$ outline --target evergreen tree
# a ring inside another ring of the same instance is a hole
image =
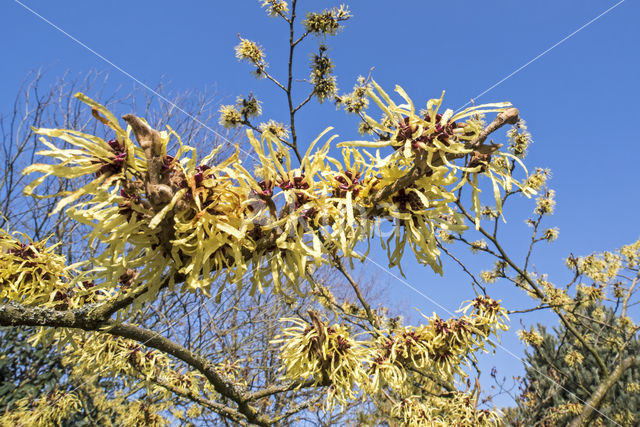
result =
[[[34,346],[26,340],[34,334],[33,328],[0,328],[0,378],[0,413],[12,408],[14,402],[28,396],[51,392],[60,381],[64,371],[61,362],[61,356],[52,348],[40,345]]]
[[[539,336],[532,340],[532,350],[526,353],[526,375],[523,381],[520,399],[516,408],[508,410],[506,420],[508,424],[518,426],[533,425],[544,426],[567,425],[581,410],[582,406],[603,382],[594,356],[584,351],[580,351],[580,346],[565,327],[553,327],[553,333],[549,333],[544,326],[538,325]],[[577,317],[594,319],[593,322],[578,323],[579,332],[586,336],[592,336],[601,344],[594,347],[608,366],[614,364],[616,359],[622,359],[640,353],[640,341],[625,328],[626,317],[616,316],[614,309],[601,304],[590,304],[576,310]],[[611,425],[636,426],[640,421],[640,367],[632,366],[623,372],[621,378],[609,388],[592,420],[592,425]],[[619,353],[620,342],[627,343]]]

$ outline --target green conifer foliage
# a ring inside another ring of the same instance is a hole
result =
[[[34,346],[26,340],[34,333],[33,328],[0,328],[0,413],[13,407],[14,402],[30,395],[37,395],[50,392],[58,385],[64,372],[61,362],[61,357],[53,348],[40,345]]]
[[[538,345],[533,345],[526,355],[526,375],[523,381],[517,407],[507,410],[506,424],[516,426],[546,426],[567,425],[581,410],[583,405],[605,379],[600,377],[598,366],[594,357],[587,352],[580,350],[580,345],[566,329],[554,326],[553,333],[548,332],[544,326],[538,324],[538,330],[543,341]],[[633,332],[624,327],[625,318],[616,315],[613,309],[600,304],[592,304],[576,309],[577,317],[598,319],[594,322],[579,323],[579,333],[593,338],[601,344],[595,347],[607,366],[613,366],[617,361],[631,355],[640,355],[640,342]],[[608,391],[589,425],[615,426],[613,425],[636,426],[640,421],[640,367],[635,365],[624,371],[621,378]]]

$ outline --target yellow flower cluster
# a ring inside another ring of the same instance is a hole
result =
[[[342,160],[327,156],[333,136],[318,148],[319,142],[331,128],[324,131],[310,145],[299,167],[293,167],[288,148],[279,139],[283,131],[263,132],[259,140],[251,131],[246,132],[258,164],[252,173],[246,170],[237,152],[225,160],[212,165],[216,150],[200,161],[194,148],[184,146],[172,130],[157,132],[153,157],[131,140],[132,127],[122,128],[113,114],[81,93],[78,98],[92,107],[95,116],[116,134],[110,141],[72,130],[38,129],[36,133],[65,141],[73,148],[61,149],[42,137],[48,150],[40,152],[59,163],[31,165],[24,173],[39,172],[43,174],[24,190],[29,194],[50,175],[67,179],[95,175],[85,186],[61,199],[56,210],[69,206],[66,213],[91,228],[90,243],[101,242],[107,249],[93,260],[92,281],[116,285],[128,271],[135,270],[135,278],[119,288],[146,283],[152,288],[144,297],[151,298],[162,285],[174,286],[176,277],[190,289],[209,291],[210,284],[221,275],[234,282],[251,269],[254,291],[272,279],[278,288],[285,283],[297,291],[297,282],[307,274],[307,265],[329,263],[333,257],[364,258],[355,248],[358,243],[373,236],[383,216],[394,220],[393,233],[382,241],[392,266],[399,266],[407,243],[420,262],[442,273],[440,254],[436,244],[436,232],[464,232],[463,218],[452,207],[458,187],[468,184],[473,190],[473,209],[479,221],[478,175],[486,176],[492,182],[497,210],[500,214],[500,190],[520,185],[509,173],[493,168],[490,156],[512,158],[508,153],[479,154],[465,144],[478,136],[482,128],[479,118],[485,113],[502,111],[508,103],[473,107],[456,114],[449,110],[439,114],[442,98],[429,100],[426,110],[417,115],[411,100],[401,88],[395,88],[406,103],[398,106],[374,81],[366,93],[386,114],[380,123],[363,113],[366,122],[385,138],[378,141],[355,141],[342,143]],[[412,171],[419,164],[425,171],[412,185],[374,200],[377,194]],[[167,144],[172,137],[178,140],[178,152],[167,154]],[[381,149],[390,149],[392,153],[382,157]],[[467,157],[465,166],[454,162]],[[373,154],[360,147],[374,148]]]
[[[525,344],[530,345],[537,346],[541,345],[543,341],[543,337],[539,333],[538,331],[532,329],[529,331],[523,330],[519,330],[517,333],[519,337]]]
[[[7,426],[28,427],[32,426],[53,427],[65,425],[77,414],[81,414],[84,409],[81,399],[86,399],[87,392],[92,398],[91,404],[95,406],[96,412],[92,414],[94,425],[111,427],[122,426],[139,426],[160,427],[170,425],[169,421],[160,414],[171,406],[169,401],[154,402],[133,400],[128,399],[119,392],[115,392],[108,396],[84,378],[77,379],[84,382],[80,385],[81,392],[56,390],[40,396],[29,396],[17,401],[14,407],[10,410],[0,414],[0,426]],[[79,393],[85,395],[80,398]]]
[[[310,66],[311,70],[310,77],[310,83],[314,86],[313,93],[317,100],[321,103],[328,99],[334,99],[336,95],[337,91],[336,77],[332,75],[334,67],[332,60],[328,57],[327,52],[328,48],[324,45],[321,44],[319,48],[319,53],[312,55]]]
[[[578,293],[585,297],[586,301],[591,302],[596,302],[601,301],[604,297],[604,288],[597,286],[588,286],[580,284],[577,289]]]
[[[68,285],[64,282],[69,280],[65,264],[65,258],[54,253],[55,246],[46,247],[46,242],[31,242],[26,235],[22,235],[23,241],[18,240],[19,233],[9,234],[6,230],[0,229],[0,299],[18,301],[28,305],[50,305],[59,293],[65,291]]]
[[[620,425],[626,426],[627,425],[633,425],[637,420],[633,413],[630,409],[626,409],[621,412],[613,414],[613,421]],[[600,419],[596,420],[600,422]]]
[[[265,133],[266,132],[278,139],[282,140],[286,140],[289,136],[289,132],[283,123],[277,122],[273,120],[269,120],[269,121],[265,123],[261,123],[259,127],[261,132]]]
[[[193,371],[181,373],[176,364],[166,354],[156,350],[147,348],[132,340],[94,332],[95,333],[76,333],[70,338],[71,342],[63,348],[63,364],[70,366],[73,375],[79,378],[94,375],[95,367],[100,366],[104,375],[109,374],[131,384],[138,383],[141,379],[147,381],[151,379],[163,381],[177,388],[199,395],[214,396],[216,392],[200,373]],[[168,393],[165,397],[170,399],[170,394],[163,387],[152,387],[152,383],[146,382],[150,392],[157,392]]]
[[[601,284],[606,284],[615,278],[622,266],[622,260],[620,256],[611,252],[605,252],[599,255],[594,254],[579,258],[577,264],[580,271],[595,282]]]
[[[525,187],[534,191],[538,191],[544,187],[551,174],[549,169],[536,168],[535,172],[529,175],[525,183]]]
[[[366,375],[362,362],[367,356],[367,349],[351,337],[347,328],[338,324],[329,326],[315,318],[312,325],[298,319],[282,319],[295,325],[285,329],[280,337],[273,342],[283,342],[281,358],[285,362],[283,377],[294,379],[312,379],[318,384],[330,387],[329,391],[331,398],[327,401],[331,406],[334,399],[343,404],[355,398],[359,387],[366,382]]]
[[[470,249],[473,253],[477,253],[479,251],[486,250],[488,247],[488,245],[484,239],[483,239],[471,242],[470,243]]]
[[[303,24],[307,32],[318,35],[336,35],[340,27],[340,22],[344,21],[350,18],[351,16],[349,9],[344,4],[319,13],[313,12],[308,12]]]
[[[423,427],[470,426],[496,426],[501,424],[500,416],[497,412],[486,410],[476,410],[474,397],[466,393],[457,392],[452,396],[441,397],[437,396],[412,396],[395,403],[391,414],[403,421],[403,425]]]
[[[544,279],[546,278],[538,279],[539,286],[540,284],[545,295],[543,301],[555,307],[562,308],[568,308],[573,302],[572,298],[569,296],[565,290],[557,287],[552,283]],[[533,296],[537,298],[537,294]]]
[[[101,366],[103,370],[114,376],[122,376],[132,378],[136,378],[142,375],[153,379],[161,372],[167,371],[172,365],[171,361],[163,353],[153,350],[148,350],[135,341],[98,333],[76,333],[73,338],[73,343],[65,347],[63,363],[74,366],[74,373],[79,376],[90,373],[97,366]]]
[[[136,401],[131,404],[128,411],[120,416],[118,420],[121,423],[118,425],[137,426],[162,427],[172,425],[169,421],[161,415],[161,411],[168,405],[162,403],[158,404],[152,404],[142,401]]]
[[[0,228],[0,300],[11,300],[27,305],[37,305],[62,310],[81,307],[86,304],[97,302],[109,296],[110,292],[98,287],[92,282],[88,280],[83,280],[75,266],[67,266],[65,257],[54,253],[57,245],[47,246],[47,240],[33,242],[25,234],[16,232],[10,233]]]
[[[488,271],[482,271],[480,274],[481,280],[486,283],[490,284],[491,283],[495,283],[498,277],[495,271],[491,270],[486,270]]]
[[[243,121],[242,115],[235,105],[222,105],[219,110],[220,117],[219,124],[227,128],[234,128],[242,125]]]
[[[531,136],[527,129],[526,122],[521,119],[516,125],[516,126],[507,133],[511,143],[509,148],[512,153],[517,157],[522,158],[526,156],[527,151],[528,147],[531,143]]]
[[[250,118],[257,117],[262,113],[261,102],[252,95],[247,96],[249,97],[237,97],[235,105],[222,105],[219,109],[220,118],[219,119],[219,124],[227,128],[235,128],[240,126]]]
[[[555,241],[559,235],[559,231],[557,227],[547,229],[543,232],[542,237],[544,239],[549,242]]]
[[[636,382],[631,382],[626,385],[626,390],[627,392],[636,393],[640,393],[640,384]]]
[[[317,384],[330,386],[330,395],[326,403],[331,406],[334,401],[344,406],[361,393],[374,394],[383,389],[389,389],[406,394],[407,378],[411,371],[426,372],[448,384],[453,382],[455,376],[465,377],[464,366],[475,360],[475,352],[485,349],[485,344],[494,345],[488,338],[507,328],[506,321],[506,312],[497,302],[487,297],[478,297],[460,310],[467,311],[472,308],[471,313],[444,321],[434,314],[427,324],[417,327],[399,327],[393,330],[381,330],[366,338],[351,335],[348,328],[337,324],[329,326],[313,314],[311,324],[298,319],[286,319],[295,325],[285,329],[276,342],[282,343],[283,378],[303,381],[311,379]],[[425,385],[436,393],[442,386],[432,381]]]
[[[280,16],[284,15],[289,11],[287,2],[282,0],[262,0],[262,6],[266,8],[267,12],[271,17]]]
[[[624,259],[627,268],[637,268],[640,264],[640,239],[634,243],[627,245],[623,246],[619,251],[621,255]]]
[[[252,41],[247,39],[241,38],[239,44],[235,47],[236,57],[240,60],[246,60],[252,63],[257,66],[264,65],[264,61],[265,55],[263,51],[256,43]]]
[[[544,195],[541,195],[536,201],[536,207],[534,212],[539,215],[551,215],[553,212],[556,204],[555,199],[555,190],[547,190]]]
[[[357,78],[352,93],[344,94],[337,99],[337,104],[342,106],[347,113],[359,114],[367,109],[369,105],[369,99],[368,94],[371,89],[371,86],[362,75]],[[371,134],[375,130],[370,124],[366,122],[362,122],[360,134]]]
[[[63,425],[63,421],[67,420],[69,415],[79,410],[82,404],[76,393],[72,392],[67,392],[57,389],[38,398],[30,396],[18,400],[12,410],[0,415],[0,425],[5,426],[40,426],[51,427]]]
[[[566,354],[564,359],[567,364],[572,368],[577,365],[581,365],[584,359],[584,356],[579,352],[575,350],[572,350]]]

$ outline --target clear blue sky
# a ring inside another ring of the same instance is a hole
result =
[[[612,249],[639,238],[638,214],[640,207],[639,175],[640,139],[635,132],[640,114],[639,1],[626,1],[483,96],[479,102],[510,100],[526,119],[535,142],[526,163],[553,169],[552,187],[557,190],[557,210],[547,225],[560,227],[560,238],[534,258],[535,266],[557,284],[566,278],[562,260],[571,252],[579,254]],[[563,1],[405,1],[389,2],[356,0],[350,5],[354,16],[337,37],[328,39],[342,91],[350,90],[356,76],[376,67],[372,76],[390,91],[396,83],[402,85],[419,106],[446,89],[445,104],[456,109],[611,7],[616,1],[571,0]],[[238,33],[262,43],[274,73],[283,76],[287,29],[280,22],[266,17],[256,1],[142,1],[128,2],[46,1],[24,0],[25,4],[139,80],[152,86],[162,78],[170,81],[172,90],[198,89],[216,83],[221,101],[232,102],[237,95],[252,91],[265,102],[265,116],[283,120],[285,102],[267,82],[254,80],[247,64],[238,63],[233,56]],[[133,85],[132,80],[12,0],[3,1],[0,8],[0,111],[9,111],[18,86],[28,71],[45,65],[49,76],[58,77],[67,69],[80,75],[92,69],[111,71],[112,82]],[[452,311],[458,308],[459,300],[471,297],[468,280],[448,264],[444,279],[433,276],[414,263],[407,262],[407,281]],[[354,136],[355,121],[327,104],[302,112],[299,121],[303,142],[331,124],[347,139]],[[518,253],[529,238],[523,221],[532,205],[521,203],[508,214],[508,246]],[[390,276],[382,279],[396,300],[430,314],[433,310],[446,314]],[[500,349],[496,354],[482,360],[486,372],[496,364],[506,376],[520,373],[520,362]],[[512,330],[503,337],[503,345],[519,355],[523,349],[514,337],[519,319],[514,319]],[[307,75],[307,53],[318,43],[312,38],[302,50],[296,69],[301,78]],[[516,304],[525,302],[501,283],[491,292]],[[322,8],[339,4],[332,1],[320,2],[302,1],[302,8],[312,5]],[[524,317],[525,324],[533,323],[541,317]],[[385,277],[371,264],[368,271]],[[386,264],[380,254],[373,254],[378,262]]]

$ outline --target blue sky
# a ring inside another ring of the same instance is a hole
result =
[[[611,250],[640,237],[640,196],[637,164],[640,158],[640,140],[635,132],[640,114],[640,58],[638,54],[640,3],[627,0],[481,97],[479,102],[511,101],[526,119],[534,140],[526,163],[530,167],[547,167],[553,170],[552,186],[557,192],[557,212],[546,224],[561,229],[558,241],[536,254],[534,265],[559,285],[566,277],[562,261],[569,253],[584,254],[599,250]],[[327,39],[342,92],[350,90],[355,78],[374,67],[373,76],[387,90],[400,83],[418,105],[446,90],[445,105],[457,109],[618,2],[585,0],[523,2],[519,1],[404,1],[390,2],[358,0],[350,5],[354,16],[337,37]],[[172,90],[202,89],[215,83],[221,102],[232,103],[239,94],[255,93],[264,103],[264,118],[284,119],[285,99],[267,82],[252,78],[248,64],[238,63],[233,55],[238,33],[263,44],[274,73],[283,77],[287,30],[278,20],[267,18],[257,1],[213,2],[138,1],[134,2],[39,1],[27,0],[23,3],[140,81],[152,86],[164,77]],[[79,75],[93,69],[110,71],[112,83],[133,86],[134,81],[14,1],[7,0],[0,7],[0,111],[10,110],[17,88],[28,71],[43,66],[52,79],[68,70]],[[407,260],[407,281],[450,310],[457,309],[461,300],[471,296],[467,278],[449,264],[442,279]],[[303,142],[332,124],[344,139],[354,138],[357,122],[328,104],[303,110],[298,119]],[[396,303],[429,313],[441,310],[371,264],[366,269],[381,278]],[[505,214],[509,223],[504,239],[510,249],[520,254],[530,235],[523,222],[533,205],[519,200],[513,210]],[[496,354],[482,359],[486,374],[496,364],[504,375],[520,374],[520,362],[500,349]],[[312,38],[301,49],[295,70],[300,78],[308,76],[307,55],[319,42]],[[490,293],[519,305],[526,302],[505,284],[498,284]],[[519,327],[517,317],[510,332],[503,337],[504,346],[519,355],[523,350],[513,335]],[[312,5],[322,8],[339,4],[333,1],[319,2],[302,1],[302,8]],[[527,325],[546,317],[523,317]],[[382,265],[387,264],[378,252],[373,258]],[[484,266],[478,259],[472,265]]]

